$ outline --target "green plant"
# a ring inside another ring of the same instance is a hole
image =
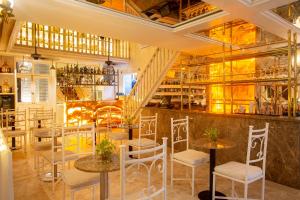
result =
[[[124,123],[129,125],[133,123],[133,117],[129,116],[125,116],[123,119]]]
[[[106,138],[102,139],[100,143],[96,146],[96,154],[99,155],[100,155],[103,160],[107,160],[111,159],[111,157],[115,149],[115,145]]]
[[[205,134],[203,135],[206,135],[212,142],[216,142],[218,138],[219,134],[219,132],[217,128],[209,128],[205,130]]]

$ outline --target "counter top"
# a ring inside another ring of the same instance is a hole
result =
[[[169,109],[163,108],[147,107],[143,109],[150,109],[163,111],[170,112],[182,113],[193,114],[197,114],[205,116],[222,117],[240,118],[257,119],[269,120],[278,121],[284,121],[297,122],[297,124],[300,120],[300,117],[295,117],[279,116],[264,115],[252,114],[222,114],[203,112],[204,111],[191,110],[191,111],[186,109],[182,110]]]

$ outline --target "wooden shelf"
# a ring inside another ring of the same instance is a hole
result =
[[[0,95],[14,95],[16,93],[0,93]]]
[[[0,75],[13,76],[15,74],[13,73],[0,73]]]
[[[181,96],[181,92],[156,92],[155,95],[164,96]],[[183,95],[189,95],[187,93],[183,93]]]
[[[167,88],[174,89],[181,89],[181,87],[181,85],[160,85],[159,88],[164,88],[169,89]],[[190,85],[191,89],[200,89],[204,90],[206,88],[201,87],[203,86],[196,85],[192,85],[191,87]],[[189,88],[189,86],[187,85],[183,85],[183,86],[182,88],[187,89]]]

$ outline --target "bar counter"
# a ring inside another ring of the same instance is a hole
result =
[[[270,123],[267,157],[266,179],[285,185],[299,189],[300,189],[300,118],[294,118],[271,116],[254,115],[234,114],[221,114],[205,113],[194,111],[182,110],[184,111],[158,108],[144,108],[142,112],[143,115],[152,115],[158,112],[158,138],[166,137],[170,138],[170,118],[182,118],[186,116],[190,116],[190,146],[195,149],[205,151],[205,149],[201,149],[199,142],[200,139],[205,137],[203,134],[206,128],[216,127],[220,132],[220,138],[225,138],[231,140],[237,144],[234,148],[218,151],[217,152],[217,164],[221,164],[230,161],[245,162],[246,158],[249,126],[253,125],[255,129],[264,127],[266,122]]]

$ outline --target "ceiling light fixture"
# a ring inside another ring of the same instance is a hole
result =
[[[50,70],[56,70],[56,69],[53,63],[53,61],[52,59],[52,64],[50,68]],[[78,64],[77,63],[77,65],[78,65]]]
[[[10,17],[14,17],[13,13],[11,12],[13,12],[14,0],[0,0],[0,17],[6,22],[8,22],[8,18]]]

